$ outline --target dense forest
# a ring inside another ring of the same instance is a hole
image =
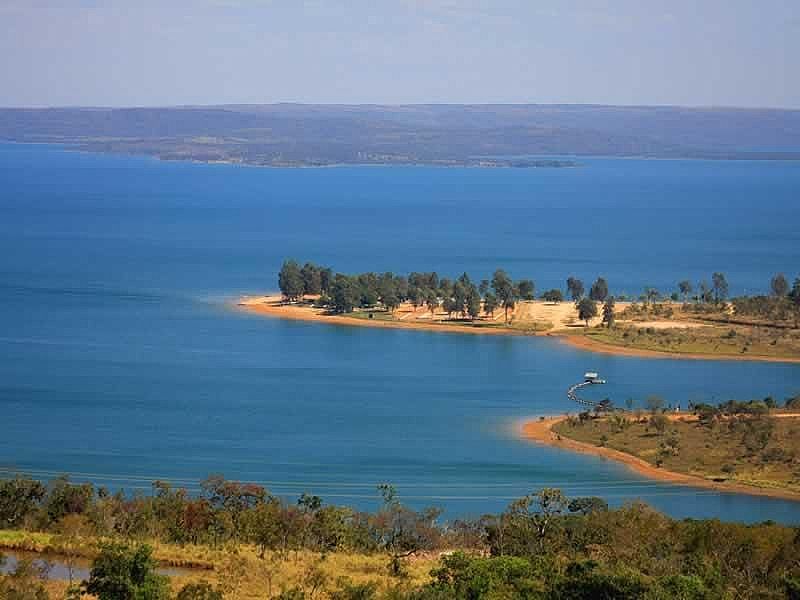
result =
[[[457,598],[653,599],[770,598],[800,598],[800,529],[767,522],[749,525],[708,520],[674,520],[637,501],[612,510],[598,497],[567,498],[559,489],[546,488],[514,501],[501,514],[443,522],[438,509],[413,510],[402,503],[393,485],[379,485],[376,491],[377,511],[365,512],[327,504],[317,496],[304,494],[294,501],[278,498],[262,486],[209,476],[196,495],[157,480],[150,493],[129,495],[59,478],[46,483],[18,476],[0,482],[0,521],[5,528],[54,532],[57,551],[75,553],[82,549],[95,557],[89,578],[69,591],[75,599],[86,591],[103,600],[171,598],[166,579],[156,574],[150,544],[157,542],[232,550],[249,544],[261,559],[309,550],[324,556],[346,551],[383,556],[386,573],[395,579],[397,588],[383,594],[373,584],[309,579],[304,585],[278,592],[271,596],[296,600],[306,598],[362,599],[379,598],[434,600]],[[21,563],[16,572],[0,578],[0,595],[4,600],[48,597],[40,583],[30,575],[30,565]],[[441,550],[442,556],[427,583],[411,587],[403,582],[408,560],[417,554]],[[236,598],[227,576],[219,584],[195,583],[180,591],[178,599]]]
[[[409,302],[416,308],[426,306],[433,312],[441,307],[451,318],[476,319],[482,314],[492,315],[497,309],[505,311],[506,319],[519,301],[533,300],[537,297],[535,282],[530,279],[513,280],[504,269],[497,269],[491,277],[475,283],[466,272],[454,280],[433,272],[413,272],[406,276],[387,272],[382,274],[369,272],[353,275],[334,273],[332,269],[307,262],[302,266],[293,259],[283,263],[278,276],[278,286],[286,301],[295,302],[309,296],[317,297],[316,304],[337,313],[349,313],[356,309],[380,307],[391,312],[403,302]],[[718,311],[730,303],[736,315],[758,317],[774,321],[796,320],[800,318],[800,277],[795,278],[791,287],[784,274],[777,274],[769,282],[769,295],[729,298],[729,284],[724,273],[714,272],[710,281],[703,280],[695,285],[687,279],[678,282],[674,291],[666,294],[652,287],[645,288],[640,296],[632,298],[612,295],[606,278],[599,277],[586,289],[582,280],[571,276],[566,279],[565,294],[559,289],[544,290],[538,297],[547,302],[562,302],[566,296],[574,302],[581,320],[587,320],[597,315],[597,303],[602,303],[603,321],[610,326],[614,323],[616,301],[628,300],[641,302],[645,307],[666,301],[681,302],[691,311],[698,313]]]

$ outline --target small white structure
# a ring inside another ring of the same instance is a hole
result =
[[[584,376],[586,382],[594,384],[604,384],[605,380],[599,378],[598,372],[586,372]]]

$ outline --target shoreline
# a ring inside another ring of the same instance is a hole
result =
[[[457,323],[451,324],[433,323],[429,322],[425,323],[394,320],[372,320],[325,313],[322,309],[316,309],[306,306],[300,306],[288,304],[278,304],[279,296],[243,297],[235,301],[236,308],[255,314],[282,319],[312,322],[319,322],[342,326],[369,327],[376,328],[413,330],[465,334],[492,335],[536,336],[545,334],[505,328],[486,328],[474,327]]]
[[[800,358],[752,355],[712,354],[668,352],[619,346],[594,340],[584,335],[571,333],[564,329],[537,331],[530,329],[516,329],[505,327],[478,327],[458,322],[446,323],[396,320],[366,319],[330,314],[321,309],[316,309],[306,305],[282,304],[280,295],[270,294],[258,296],[241,296],[231,303],[237,309],[263,316],[291,320],[326,323],[341,326],[368,327],[479,335],[495,335],[541,337],[545,336],[556,339],[561,343],[581,350],[603,354],[643,358],[738,361],[800,364]]]
[[[614,461],[622,464],[633,472],[654,480],[666,483],[709,489],[720,492],[762,496],[800,502],[800,492],[776,488],[763,488],[736,482],[720,482],[707,479],[699,476],[664,470],[638,457],[615,449],[597,446],[574,440],[560,435],[551,430],[555,425],[565,420],[566,416],[529,419],[517,422],[515,429],[518,436],[522,440]]]

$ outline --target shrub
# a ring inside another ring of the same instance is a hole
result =
[[[168,578],[156,574],[151,548],[147,545],[132,546],[112,542],[101,546],[100,553],[93,563],[89,579],[85,586],[87,593],[95,595],[100,600],[167,600],[170,596]]]

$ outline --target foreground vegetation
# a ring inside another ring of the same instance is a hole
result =
[[[46,484],[19,476],[0,482],[0,521],[8,530],[0,533],[2,547],[58,553],[69,565],[81,556],[93,559],[90,576],[80,584],[43,584],[32,565],[23,561],[13,574],[0,577],[0,595],[4,600],[54,597],[116,599],[331,598],[336,600],[379,598],[429,600],[457,598],[616,598],[796,598],[800,590],[800,529],[769,523],[749,526],[712,520],[675,521],[638,502],[612,510],[598,497],[568,499],[558,489],[544,489],[511,503],[502,514],[444,523],[435,509],[416,511],[402,505],[391,485],[379,485],[382,507],[372,514],[325,504],[316,496],[303,495],[294,503],[276,498],[262,487],[213,477],[203,482],[201,495],[192,496],[163,482],[154,482],[152,494],[128,496],[61,478]],[[155,571],[158,562],[206,567],[168,580]]]
[[[553,426],[553,431],[564,437],[592,445],[611,448],[642,459],[657,467],[674,472],[692,475],[719,482],[729,482],[764,488],[781,489],[800,493],[800,417],[800,396],[788,399],[784,410],[776,410],[776,403],[771,399],[743,402],[730,401],[717,407],[704,404],[693,406],[691,413],[664,412],[664,402],[654,396],[649,399],[650,411],[622,412],[601,416],[585,413],[569,417]]]

